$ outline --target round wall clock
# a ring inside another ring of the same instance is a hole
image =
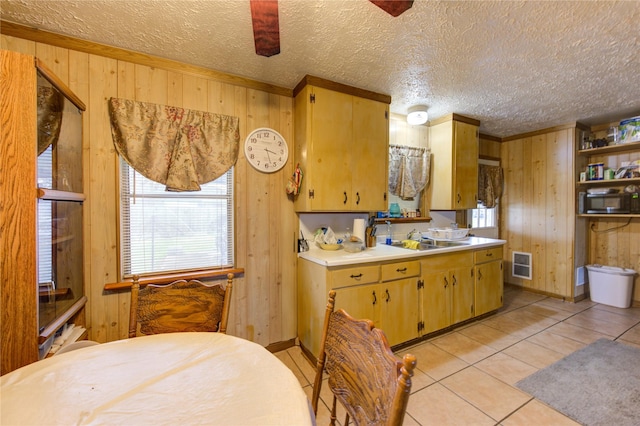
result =
[[[245,140],[244,148],[247,161],[256,169],[261,172],[270,173],[278,171],[286,164],[288,157],[288,145],[284,138],[275,130],[268,128],[259,128],[252,131]]]

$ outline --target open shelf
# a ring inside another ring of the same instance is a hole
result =
[[[402,218],[404,217],[398,218],[375,218],[375,224],[383,224],[388,221],[392,223],[410,223],[429,222],[432,220],[431,217],[425,216],[410,218]]]
[[[640,178],[626,178],[624,179],[597,180],[578,181],[577,184],[579,186],[624,186],[631,184],[640,184]]]
[[[576,216],[580,217],[593,218],[636,218],[640,217],[640,214],[579,214]]]
[[[597,148],[593,148],[584,150],[579,150],[577,154],[589,156],[595,155],[628,151],[633,150],[640,150],[640,142],[633,142],[631,143],[626,143]]]

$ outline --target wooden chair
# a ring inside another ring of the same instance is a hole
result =
[[[142,288],[136,275],[131,290],[131,300],[129,330],[129,338],[144,335],[177,332],[215,332],[226,333],[234,274],[229,273],[226,283],[205,284],[197,280],[180,280],[164,285],[148,284]]]
[[[316,416],[324,369],[328,373],[328,385],[333,394],[333,405],[331,411],[331,426],[336,422],[336,400],[340,401],[347,413],[344,425],[348,425],[350,417],[358,425],[387,425],[400,426],[405,415],[411,387],[411,379],[417,361],[415,356],[406,353],[401,363],[393,353],[382,330],[375,328],[372,321],[354,319],[342,309],[334,312],[336,291],[330,291],[326,312],[320,353],[318,360],[312,398],[312,407]]]

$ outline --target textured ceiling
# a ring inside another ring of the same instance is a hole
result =
[[[575,121],[596,124],[640,114],[640,2],[584,1],[454,1],[416,0],[412,8],[395,19],[366,0],[279,0],[281,54],[266,58],[255,54],[249,0],[116,0],[53,1],[37,0],[1,0],[1,19],[53,32],[201,66],[292,89],[304,75],[309,74],[392,96],[391,112],[405,114],[410,106],[420,104],[428,105],[431,120],[453,112],[481,120],[482,133],[503,137]]]

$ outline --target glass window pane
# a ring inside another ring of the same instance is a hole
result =
[[[201,186],[203,190],[195,192],[167,192],[164,185],[152,181],[143,177],[122,160],[121,203],[121,251],[124,275],[143,274],[220,267],[229,267],[233,265],[233,169],[214,181]]]
[[[41,330],[52,321],[71,307],[83,294],[82,211],[82,203],[70,201],[55,201],[40,199],[38,203],[38,275],[39,309],[39,326]]]

